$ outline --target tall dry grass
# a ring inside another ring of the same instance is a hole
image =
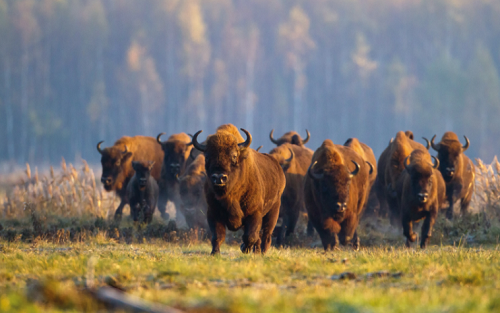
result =
[[[491,164],[486,164],[481,160],[476,158],[476,174],[475,185],[476,189],[472,201],[472,205],[476,212],[481,212],[485,214],[488,219],[499,221],[500,217],[500,164],[496,156],[495,156]]]
[[[67,164],[63,158],[57,173],[52,166],[46,175],[39,175],[37,167],[33,172],[31,168],[27,163],[25,173],[20,175],[19,182],[4,195],[0,197],[1,219],[29,217],[35,211],[42,216],[81,217],[85,216],[107,218],[113,213],[117,205],[117,200],[114,194],[105,192],[100,183],[97,182],[93,171],[84,159],[79,171],[71,164]]]

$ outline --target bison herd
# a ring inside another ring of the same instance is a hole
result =
[[[184,133],[171,135],[166,141],[161,141],[162,133],[155,138],[140,136],[119,138],[112,147],[101,148],[102,141],[97,144],[97,150],[101,154],[102,182],[106,191],[115,191],[121,201],[114,218],[120,220],[124,206],[129,203],[132,218],[136,221],[150,223],[156,206],[164,220],[171,218],[166,211],[167,202],[172,202],[185,219],[188,227],[209,229],[212,237],[212,254],[218,254],[228,229],[232,231],[243,229],[241,251],[263,253],[270,249],[273,233],[277,235],[277,245],[281,246],[285,238],[293,233],[301,211],[307,212],[308,220],[307,235],[312,235],[315,229],[319,235],[325,250],[334,250],[339,243],[359,249],[361,242],[356,229],[366,208],[372,213],[387,214],[394,226],[402,226],[408,248],[418,238],[413,231],[413,223],[423,220],[420,247],[426,248],[439,210],[446,207],[446,218],[453,219],[453,204],[460,200],[461,212],[466,214],[474,189],[475,168],[471,160],[463,154],[470,145],[466,136],[463,146],[454,132],[446,132],[439,143],[435,143],[436,134],[430,141],[425,138],[426,146],[415,141],[411,131],[397,132],[377,161],[371,148],[355,138],[350,138],[342,145],[335,144],[327,138],[315,152],[304,146],[310,140],[310,132],[304,140],[298,133],[292,131],[275,140],[271,130],[270,139],[277,146],[268,153],[261,153],[251,148],[252,135],[244,128],[245,139],[234,125],[224,124],[202,142],[197,141],[202,129],[192,136]],[[435,158],[428,151],[431,147],[438,153]]]

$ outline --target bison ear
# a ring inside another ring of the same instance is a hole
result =
[[[151,171],[155,163],[155,161],[149,161],[149,170]]]
[[[132,157],[133,153],[131,152],[127,152],[125,153],[124,153],[121,159],[121,162],[122,164],[126,162]]]

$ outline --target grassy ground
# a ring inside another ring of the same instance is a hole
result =
[[[470,248],[461,246],[431,246],[428,250],[405,249],[401,245],[363,248],[358,253],[346,248],[326,254],[319,248],[272,249],[266,256],[243,255],[236,245],[224,245],[221,256],[211,258],[209,242],[182,245],[155,240],[142,244],[125,245],[100,235],[86,242],[57,245],[42,240],[31,243],[1,241],[0,252],[0,311],[40,311],[80,310],[93,311],[104,307],[83,291],[88,279],[96,286],[108,284],[118,286],[127,292],[147,300],[194,312],[454,312],[498,312],[500,308],[500,253],[497,245]]]

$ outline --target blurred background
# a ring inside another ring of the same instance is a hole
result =
[[[357,137],[372,147],[377,157],[399,130],[413,130],[415,138],[439,136],[448,130],[470,137],[471,145],[467,155],[490,161],[497,152],[500,132],[500,1],[476,0],[154,0],[144,1],[122,0],[0,0],[0,163],[12,165],[28,162],[40,165],[58,163],[62,156],[71,161],[82,157],[92,163],[100,162],[95,146],[102,139],[107,147],[121,136],[169,134],[180,132],[194,133],[203,128],[202,139],[220,124],[231,123],[249,130],[254,138],[253,148],[262,145],[267,153],[273,146],[268,138],[269,130],[275,128],[275,138],[292,129],[304,136],[306,127],[311,133],[310,148],[315,149],[326,137],[341,145],[348,137]]]

